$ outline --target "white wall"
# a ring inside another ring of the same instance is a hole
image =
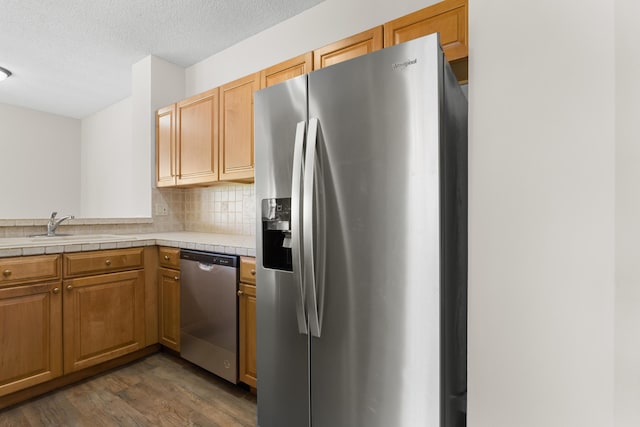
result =
[[[635,0],[616,0],[616,148],[616,300],[616,391],[615,395],[616,407],[616,427],[636,427],[640,425],[640,264],[638,245],[640,238],[640,130],[638,124],[638,117],[640,113],[640,58],[636,53],[640,36],[640,28],[637,23],[637,18],[640,14],[640,4]]]
[[[318,5],[282,23],[264,31],[237,44],[228,49],[186,69],[186,92],[188,96],[204,91],[276,64],[285,60],[381,24],[437,2],[439,0],[408,0],[400,1],[378,0],[326,0]]]
[[[28,109],[0,104],[0,193],[2,200],[0,204],[0,218],[47,218],[53,209],[63,214],[78,214],[80,210],[80,120],[50,114]]]
[[[614,351],[614,139],[614,3],[595,0],[524,2],[509,0],[474,0],[470,2],[470,106],[469,365],[469,427],[601,427],[613,425]]]
[[[132,66],[132,96],[101,111],[83,120],[82,125],[82,217],[152,217],[151,193],[155,180],[155,111],[184,97],[184,68],[153,56],[148,56]]]
[[[87,218],[106,218],[129,217],[139,209],[135,208],[139,195],[133,193],[131,182],[133,178],[131,173],[133,169],[132,158],[132,112],[131,99],[127,98],[111,106],[82,120],[81,177],[81,205],[80,216]]]

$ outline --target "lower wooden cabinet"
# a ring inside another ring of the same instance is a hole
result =
[[[80,378],[66,375],[142,350],[157,341],[147,341],[146,328],[147,310],[156,317],[155,288],[149,301],[154,307],[145,307],[146,287],[144,264],[144,247],[63,254],[0,258],[0,370],[0,409],[21,400],[19,396],[32,397],[48,387],[45,383],[60,384],[67,378]],[[157,330],[157,321],[149,323]]]
[[[240,381],[256,388],[257,380],[256,357],[256,290],[255,285],[251,285],[241,284],[239,292],[239,337],[240,341],[239,374]]]
[[[143,348],[145,343],[144,292],[144,270],[136,270],[68,280],[63,281],[64,303],[63,319],[64,323],[64,372],[67,373],[86,368]]]
[[[54,282],[33,284],[0,289],[0,397],[25,388],[62,376],[62,295],[59,281]]]
[[[180,271],[166,268],[159,268],[158,282],[159,320],[159,343],[175,351],[180,352]]]
[[[251,257],[240,257],[240,284],[238,293],[239,299],[239,380],[248,385],[255,388],[257,384],[256,343],[256,292],[255,269],[255,258]]]

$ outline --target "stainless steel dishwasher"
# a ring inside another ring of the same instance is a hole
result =
[[[182,250],[180,255],[181,283],[180,299],[181,357],[235,384],[238,380],[237,291],[238,283],[238,257],[234,256],[187,250]]]

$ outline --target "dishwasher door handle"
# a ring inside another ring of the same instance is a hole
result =
[[[213,264],[209,264],[198,262],[198,267],[200,270],[208,272],[213,271],[213,270],[215,267],[215,265]]]

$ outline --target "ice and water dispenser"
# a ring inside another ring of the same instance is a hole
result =
[[[263,266],[266,268],[288,271],[292,271],[291,232],[291,198],[262,199],[262,242]]]

